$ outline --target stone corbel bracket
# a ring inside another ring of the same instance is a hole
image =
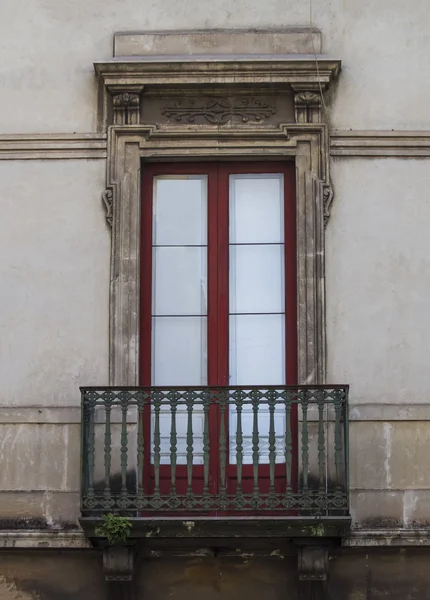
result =
[[[319,544],[321,545],[304,545],[298,547],[298,577],[299,581],[298,588],[298,596],[299,600],[326,600],[326,582],[328,577],[329,561],[329,549],[327,545]]]

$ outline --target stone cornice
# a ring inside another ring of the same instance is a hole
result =
[[[342,61],[319,55],[316,59],[310,55],[238,55],[212,55],[152,56],[147,59],[113,59],[109,61],[93,63],[95,70],[106,86],[155,85],[161,82],[165,85],[226,84],[240,84],[258,81],[259,85],[270,84],[311,84],[325,87],[338,75]]]

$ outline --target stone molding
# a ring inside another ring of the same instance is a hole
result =
[[[96,159],[107,159],[107,133],[63,134],[41,133],[39,134],[0,134],[0,160]],[[425,158],[430,157],[430,130],[416,131],[381,130],[377,131],[353,130],[331,130],[330,135],[330,155],[339,158],[346,157]]]
[[[92,545],[82,532],[44,531],[31,529],[22,531],[4,530],[0,531],[0,548],[15,549],[91,549]],[[353,529],[342,541],[342,546],[347,547],[397,547],[430,546],[430,528],[415,528],[411,529],[401,528],[386,528],[370,529],[364,528],[362,529]]]
[[[430,131],[396,131],[336,130],[330,131],[330,152],[331,156],[340,157],[366,157],[370,158],[377,157],[408,157],[425,158],[430,156]]]
[[[71,134],[47,134],[4,134],[0,135],[0,160],[34,160],[57,159],[106,159],[107,155],[106,147],[107,141],[107,134],[99,133]]]
[[[115,385],[136,385],[138,381],[139,315],[140,194],[140,175],[141,161],[153,157],[170,159],[176,157],[190,157],[199,160],[215,156],[223,157],[296,159],[297,206],[298,338],[300,383],[323,383],[325,375],[324,271],[324,210],[323,191],[328,179],[327,128],[322,124],[287,124],[271,130],[250,128],[245,131],[231,128],[220,130],[196,128],[193,132],[189,125],[160,128],[144,126],[111,127],[109,131],[107,186],[113,190],[113,215],[110,342],[110,384]]]

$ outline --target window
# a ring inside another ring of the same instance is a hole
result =
[[[141,323],[140,384],[146,386],[176,387],[185,386],[241,386],[290,385],[297,383],[296,261],[295,171],[293,162],[145,164],[143,168],[141,250]],[[193,461],[196,479],[203,460],[203,411],[193,410]],[[177,465],[186,465],[186,449],[187,413],[179,407],[176,417],[177,437]],[[160,416],[161,442],[161,463],[167,466],[170,461],[170,410],[167,406]],[[260,450],[259,461],[263,469],[268,460],[268,411],[261,407],[259,413]],[[244,466],[252,464],[252,413],[242,415]],[[276,414],[277,462],[282,463],[285,426],[283,414]],[[232,435],[228,456],[230,479],[234,479],[236,454]],[[215,444],[220,417],[215,409],[209,416]],[[227,428],[236,431],[236,408],[230,407]],[[211,464],[211,472],[216,474],[219,465]]]

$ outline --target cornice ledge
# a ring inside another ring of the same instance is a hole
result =
[[[189,55],[138,57],[129,57],[94,63],[95,73],[104,80],[106,85],[141,85],[181,83],[187,84],[198,83],[240,83],[258,77],[258,84],[273,83],[321,84],[325,86],[338,76],[341,68],[341,61],[324,55],[315,56],[307,55],[249,55]]]
[[[348,547],[370,547],[387,546],[391,547],[408,546],[430,546],[430,528],[416,528],[412,529],[402,528],[354,529],[346,536],[342,539],[342,545]]]
[[[62,549],[91,548],[91,545],[82,531],[73,532],[55,531],[43,531],[30,529],[30,530],[15,531],[11,530],[4,530],[0,532],[0,548],[30,549]]]

